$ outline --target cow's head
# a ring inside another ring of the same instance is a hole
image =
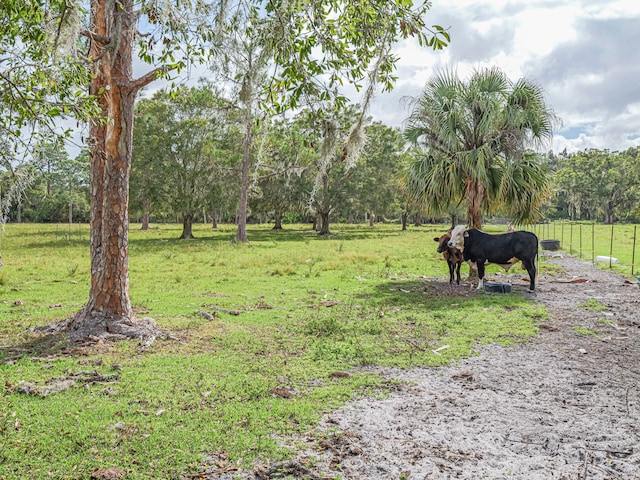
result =
[[[461,252],[464,251],[464,239],[468,234],[465,225],[457,225],[451,232],[451,237],[447,244],[450,247],[454,247],[460,250]]]
[[[437,250],[438,253],[442,253],[446,251],[448,248],[448,243],[451,237],[450,233],[446,233],[440,237],[435,237],[434,240],[435,241],[439,243]]]

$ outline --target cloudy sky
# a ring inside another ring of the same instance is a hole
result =
[[[640,0],[433,0],[427,23],[450,28],[451,44],[445,50],[436,52],[429,49],[421,49],[413,42],[404,42],[397,50],[401,58],[398,70],[399,79],[393,92],[378,96],[371,112],[374,118],[390,125],[401,126],[409,113],[400,101],[402,97],[419,95],[428,79],[439,70],[450,69],[465,79],[474,69],[498,65],[513,81],[523,77],[540,85],[544,90],[547,102],[563,123],[554,134],[552,149],[559,154],[565,147],[569,153],[589,148],[619,150],[640,145]]]

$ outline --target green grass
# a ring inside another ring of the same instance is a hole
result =
[[[598,312],[606,310],[608,310],[608,307],[596,299],[590,299],[585,302],[581,304],[577,305],[583,307],[590,311],[594,312]]]
[[[278,438],[310,431],[324,413],[359,395],[382,394],[389,386],[377,376],[356,368],[365,365],[408,367],[419,365],[440,366],[473,354],[478,345],[492,343],[507,345],[527,340],[547,316],[543,308],[516,294],[455,296],[455,291],[469,292],[462,286],[449,291],[447,268],[432,239],[445,228],[431,225],[401,232],[398,225],[369,227],[333,225],[334,236],[322,239],[304,225],[289,226],[277,233],[264,226],[249,227],[249,244],[232,244],[235,226],[195,226],[196,241],[179,241],[180,226],[157,226],[144,233],[134,224],[130,234],[131,296],[137,315],[153,317],[167,334],[144,352],[133,342],[96,344],[88,348],[69,349],[65,338],[40,338],[30,329],[69,317],[86,303],[89,286],[88,227],[78,225],[70,232],[53,225],[8,225],[1,240],[4,266],[0,271],[0,366],[3,389],[0,399],[0,479],[56,478],[87,479],[98,468],[116,467],[128,472],[127,479],[175,478],[184,473],[195,473],[206,455],[216,452],[235,465],[251,465],[254,460],[277,461],[294,455]],[[91,371],[120,376],[110,383],[87,383],[42,398],[19,393],[21,381],[44,386],[48,380]],[[211,321],[197,311],[215,315]]]

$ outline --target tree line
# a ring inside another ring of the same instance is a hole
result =
[[[462,219],[464,212],[453,204],[443,209],[431,201],[417,202],[408,190],[413,170],[424,160],[409,140],[411,133],[376,122],[369,123],[364,131],[368,141],[356,164],[348,168],[337,150],[334,161],[321,178],[320,156],[316,145],[321,134],[311,119],[312,113],[304,110],[289,118],[279,116],[258,126],[252,156],[248,201],[248,222],[273,223],[273,229],[283,229],[283,224],[305,222],[321,231],[324,217],[325,234],[330,232],[329,219],[343,224],[381,221],[418,224],[429,221],[449,221],[451,216]],[[130,216],[146,230],[151,222],[179,222],[183,224],[182,238],[191,238],[193,222],[210,223],[213,229],[219,222],[236,224],[241,190],[242,122],[236,111],[228,108],[228,99],[209,82],[203,81],[201,85],[160,91],[136,104],[132,156]],[[593,220],[605,223],[640,220],[640,147],[634,147],[622,152],[592,149],[570,154],[549,152],[541,157],[540,166],[550,173],[549,195],[541,205],[542,216],[549,219]],[[56,144],[41,143],[29,164],[31,183],[24,195],[10,206],[9,215],[14,222],[89,222],[89,152],[83,151],[73,160]],[[357,104],[344,111],[344,124],[351,125],[358,114]],[[11,171],[3,171],[2,191],[9,192]],[[495,209],[493,215],[512,219],[506,209]]]

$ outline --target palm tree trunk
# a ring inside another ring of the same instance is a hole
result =
[[[467,188],[466,187],[467,203],[467,221],[469,228],[481,229],[482,225],[482,204],[483,206],[485,188],[483,183],[476,179],[467,178],[466,182]]]

